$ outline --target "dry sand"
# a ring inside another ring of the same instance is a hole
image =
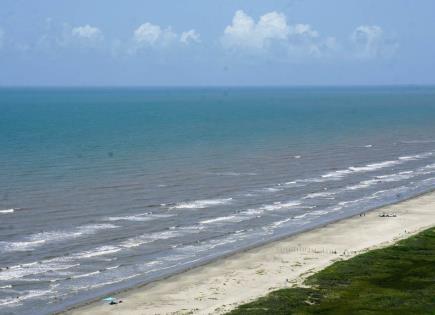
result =
[[[335,261],[349,258],[359,253],[375,248],[382,247],[435,225],[435,193],[432,192],[394,205],[388,206],[366,213],[366,216],[357,216],[336,222],[329,225],[224,258],[208,264],[154,283],[120,293],[115,296],[124,303],[111,306],[100,301],[69,311],[67,314],[81,315],[85,314],[100,315],[114,314],[118,315],[183,314],[220,314],[232,309],[236,306],[265,295],[270,291],[299,284],[309,275],[327,266]],[[382,212],[395,212],[397,217],[382,218],[377,215]]]

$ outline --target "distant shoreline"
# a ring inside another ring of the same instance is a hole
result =
[[[253,300],[273,290],[290,286],[299,283],[309,275],[340,259],[346,259],[370,249],[391,244],[398,240],[435,225],[435,192],[432,191],[398,203],[374,209],[361,216],[357,215],[350,218],[344,219],[292,236],[221,258],[206,264],[149,284],[119,292],[115,296],[123,301],[122,304],[111,306],[97,300],[61,313],[78,315],[87,314],[149,314],[193,311],[193,314],[224,313],[243,303]],[[398,217],[382,218],[378,216],[379,212],[394,212]]]

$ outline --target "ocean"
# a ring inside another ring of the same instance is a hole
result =
[[[342,87],[252,88],[0,88],[0,314],[49,314],[119,290],[156,280],[223,256],[423,193],[435,188],[435,87]]]

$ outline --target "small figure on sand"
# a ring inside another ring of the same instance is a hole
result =
[[[381,212],[383,213],[379,214],[379,217],[395,217],[398,216],[394,213],[389,213]]]
[[[109,302],[109,305],[114,305],[122,303],[122,300],[117,300],[116,298],[110,297],[106,297],[108,298],[104,298],[103,301],[108,302]]]

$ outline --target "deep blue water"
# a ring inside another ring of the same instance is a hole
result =
[[[274,88],[96,89],[0,89],[0,314],[46,314],[112,291],[152,280],[232,252],[355,214],[380,205],[395,202],[435,188],[435,87],[366,87],[362,88]]]

